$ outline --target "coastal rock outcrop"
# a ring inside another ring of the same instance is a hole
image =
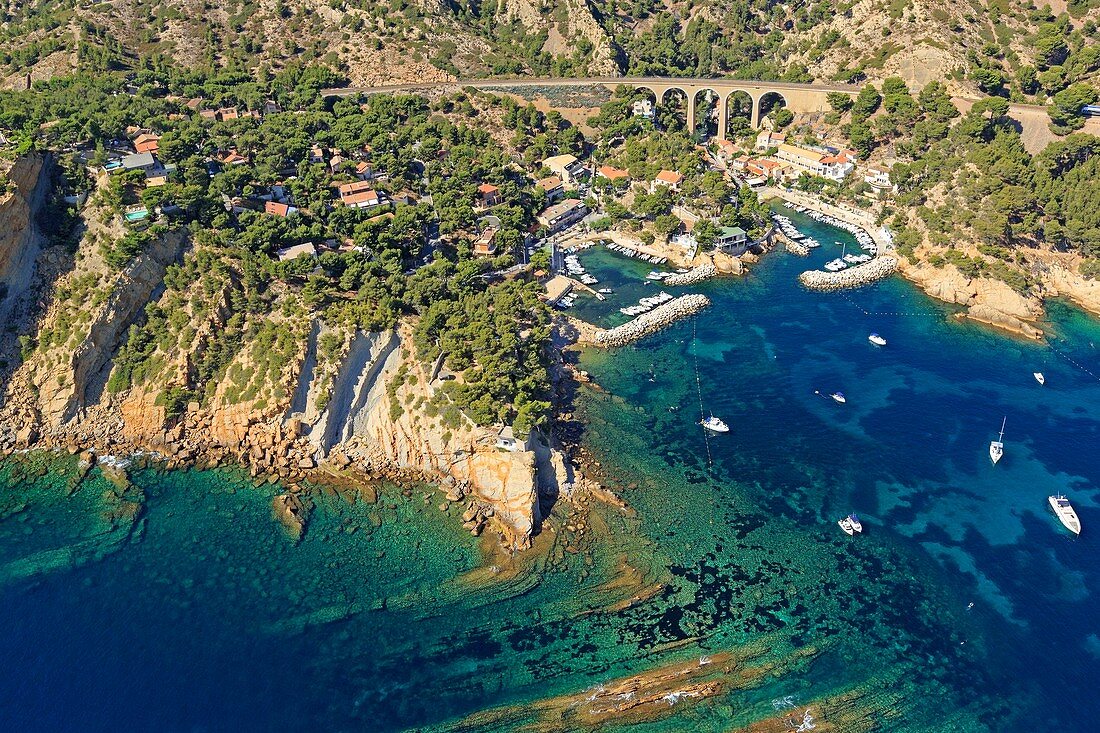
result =
[[[1041,316],[1041,302],[1036,298],[1031,298],[1014,290],[1002,281],[989,278],[969,278],[951,264],[936,267],[928,263],[913,264],[903,261],[901,271],[904,276],[915,283],[931,296],[943,301],[967,307],[966,318],[995,326],[1031,338],[1040,338],[1043,332],[1029,322]]]

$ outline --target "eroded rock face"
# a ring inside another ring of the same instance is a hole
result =
[[[905,277],[914,282],[933,298],[968,307],[967,318],[996,326],[1032,338],[1039,338],[1042,334],[1041,330],[1029,322],[1040,317],[1042,312],[1041,302],[1037,299],[1020,294],[1003,282],[987,278],[968,278],[953,265],[948,264],[938,268],[926,263],[911,264],[902,258],[901,269]]]
[[[33,219],[48,187],[46,179],[49,172],[48,160],[41,155],[33,154],[16,160],[6,174],[14,190],[0,196],[0,319],[6,319],[10,312],[11,304],[29,286],[33,271],[33,265],[39,251],[39,236]]]

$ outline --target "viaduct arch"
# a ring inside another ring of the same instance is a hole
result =
[[[779,95],[787,109],[795,113],[811,113],[826,112],[831,109],[827,99],[828,93],[837,92],[854,97],[859,93],[859,87],[853,85],[817,83],[806,84],[718,78],[635,77],[594,77],[574,79],[525,77],[508,79],[500,78],[370,87],[354,87],[323,90],[324,96],[358,96],[363,94],[426,91],[431,89],[468,87],[487,90],[547,86],[603,86],[613,90],[621,85],[647,90],[658,101],[664,99],[667,92],[675,90],[683,94],[687,101],[687,121],[689,130],[694,130],[697,122],[696,109],[696,95],[709,89],[718,95],[717,140],[726,139],[730,97],[739,92],[747,94],[752,101],[750,125],[759,128],[761,113],[761,100],[767,95]]]

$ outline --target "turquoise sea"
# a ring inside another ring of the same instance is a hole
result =
[[[964,322],[899,279],[843,294],[808,293],[795,282],[798,271],[836,257],[847,234],[794,215],[824,245],[810,259],[771,253],[748,276],[686,288],[712,297],[712,308],[632,347],[578,357],[596,384],[577,393],[577,415],[604,482],[629,502],[630,511],[594,502],[586,514],[559,500],[533,554],[488,560],[431,487],[378,486],[376,495],[313,487],[315,507],[305,539],[295,545],[271,516],[270,499],[279,489],[231,471],[161,471],[134,463],[127,483],[96,467],[83,480],[71,457],[20,456],[0,467],[0,729],[27,731],[567,730],[786,731],[811,722],[816,731],[1092,731],[1100,670],[1098,481],[1100,477],[1100,325],[1069,306],[1051,303],[1046,344],[1024,341]],[[592,248],[581,259],[616,294],[604,303],[581,299],[574,314],[605,325],[625,320],[616,309],[661,288],[643,281],[651,266]],[[1067,492],[1082,518],[1084,533],[1075,540],[1046,509],[1047,494]],[[697,424],[701,409],[724,418],[733,431],[708,439]],[[986,450],[1006,416],[1005,457],[992,467]],[[864,535],[847,538],[835,521],[853,510],[863,519]],[[873,330],[889,339],[884,349],[866,341]],[[838,390],[849,400],[840,406],[823,395]]]

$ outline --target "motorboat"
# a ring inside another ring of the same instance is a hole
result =
[[[861,533],[863,529],[860,521],[857,515],[853,513],[848,515],[847,519],[853,529],[857,533]]]
[[[845,533],[850,536],[854,535],[856,531],[849,517],[846,517],[838,521],[838,524]]]
[[[606,288],[599,288],[598,293],[606,295],[614,293],[613,292],[612,288],[608,288],[604,287]]]
[[[1067,498],[1063,495],[1048,496],[1048,502],[1051,507],[1063,525],[1076,535],[1079,535],[1081,531],[1081,523],[1074,509]]]
[[[869,334],[868,340],[873,344],[877,346],[887,346],[887,340],[883,337],[876,333]]]
[[[718,417],[712,415],[701,420],[700,423],[705,429],[718,433],[727,433],[730,429],[728,425]]]
[[[1006,420],[1006,416],[1002,422],[1002,426],[998,440],[990,442],[989,453],[992,462],[995,466],[1003,455],[1004,450],[1003,437],[1004,429]]]
[[[838,391],[830,395],[832,399],[836,402],[840,404],[846,403],[846,397],[842,392]]]
[[[1045,376],[1040,372],[1034,372],[1033,376],[1037,382],[1041,385],[1045,385]]]

